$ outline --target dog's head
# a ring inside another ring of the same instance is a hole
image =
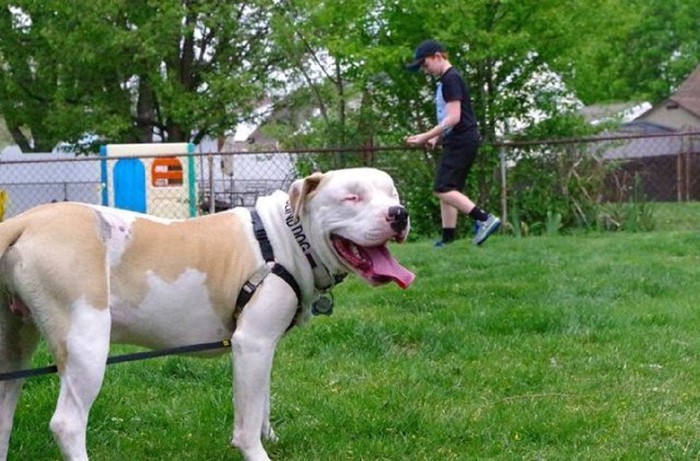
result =
[[[376,285],[394,281],[404,289],[411,284],[415,275],[400,265],[393,257],[387,247],[387,242],[394,241],[401,243],[406,240],[410,227],[408,211],[401,205],[398,193],[390,176],[384,172],[373,168],[356,168],[314,174],[294,182],[289,191],[290,205],[295,215],[301,219],[304,227],[313,236],[312,242],[324,242],[324,248],[315,248],[326,265],[336,272],[354,272],[371,284]]]

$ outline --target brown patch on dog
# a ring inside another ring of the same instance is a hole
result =
[[[165,223],[148,219],[138,219],[132,224],[130,241],[118,265],[112,269],[112,291],[123,301],[133,306],[139,306],[148,294],[147,275],[151,273],[167,282],[175,282],[187,269],[194,269],[205,274],[209,297],[217,314],[226,325],[231,325],[236,299],[241,287],[258,265],[252,245],[243,243],[241,236],[250,231],[250,223],[234,213],[226,212],[188,220]],[[242,272],[241,268],[253,268]]]

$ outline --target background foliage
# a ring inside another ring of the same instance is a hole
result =
[[[654,103],[667,95],[697,65],[700,6],[692,0],[634,0],[635,8],[620,0],[547,0],[454,2],[436,9],[431,1],[346,0],[330,2],[314,0],[256,0],[231,3],[202,0],[176,2],[100,0],[88,4],[41,0],[0,0],[0,66],[0,110],[17,142],[33,149],[51,149],[58,141],[77,142],[90,134],[117,142],[143,141],[155,133],[167,141],[198,140],[205,134],[221,135],[265,101],[273,103],[277,121],[288,128],[283,139],[291,143],[297,134],[307,143],[342,145],[396,143],[406,134],[429,126],[433,122],[428,78],[404,71],[416,43],[430,36],[445,42],[453,62],[469,80],[486,141],[491,141],[517,119],[526,127],[533,125],[534,109],[550,115],[564,112],[573,97],[589,105],[601,101],[647,99]]]
[[[643,100],[655,103],[667,96],[697,65],[699,53],[700,3],[693,0],[632,0],[546,0],[449,2],[439,8],[430,0],[339,0],[249,0],[229,3],[210,0],[158,1],[96,0],[88,4],[50,0],[0,0],[0,111],[15,142],[25,151],[48,151],[60,143],[93,153],[96,144],[162,141],[198,141],[208,135],[214,137],[230,133],[241,120],[258,119],[264,123],[264,131],[288,147],[369,147],[401,144],[405,136],[433,126],[432,78],[404,69],[417,43],[430,36],[445,43],[452,61],[469,83],[486,145],[515,136],[548,139],[580,133],[584,125],[575,112],[582,104]],[[470,193],[486,208],[493,207],[499,150],[484,147],[472,178]],[[394,170],[411,175],[400,180],[419,188],[406,193],[424,198],[433,158],[418,155],[424,166],[394,165]],[[330,167],[339,168],[359,161],[351,155],[337,155]],[[430,200],[427,215],[436,216],[437,202]],[[260,117],[252,114],[260,107],[268,108]]]

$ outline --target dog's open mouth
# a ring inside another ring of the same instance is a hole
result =
[[[331,238],[334,247],[340,256],[345,260],[347,264],[354,268],[356,272],[369,282],[373,284],[385,284],[393,281],[398,284],[401,288],[405,289],[412,283],[415,278],[414,274],[399,264],[389,251],[386,245],[375,246],[371,247],[362,247],[349,240],[334,234]]]

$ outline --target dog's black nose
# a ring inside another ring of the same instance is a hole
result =
[[[388,209],[388,219],[391,223],[391,228],[397,232],[401,232],[406,229],[408,225],[408,221],[409,215],[407,210],[402,206],[393,206]]]

